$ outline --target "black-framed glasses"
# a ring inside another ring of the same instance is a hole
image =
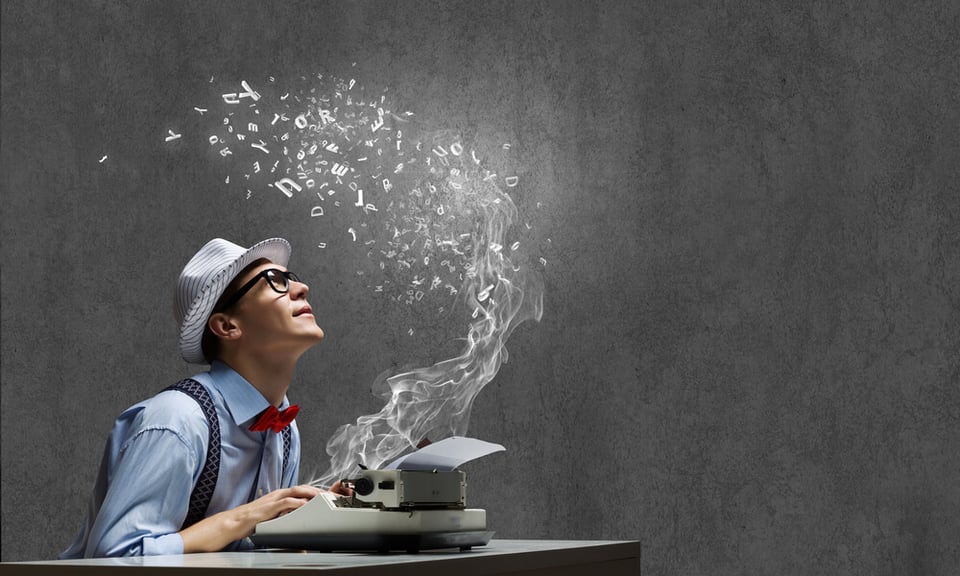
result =
[[[270,287],[276,292],[282,294],[288,293],[290,288],[290,281],[300,282],[299,278],[292,272],[273,268],[269,268],[261,271],[241,287],[216,309],[220,311],[226,310],[234,305],[248,292],[254,287],[261,278],[265,279]]]

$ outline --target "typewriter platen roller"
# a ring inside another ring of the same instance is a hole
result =
[[[464,509],[466,496],[466,474],[461,471],[366,470],[356,478],[343,481],[355,492],[353,499],[343,497],[341,506],[381,508],[385,510],[428,509],[444,508],[451,509]]]

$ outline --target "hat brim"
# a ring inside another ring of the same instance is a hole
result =
[[[291,252],[290,244],[283,238],[271,238],[258,243],[248,249],[221,269],[202,289],[200,293],[191,304],[180,327],[179,346],[182,358],[189,363],[203,364],[207,362],[203,354],[201,343],[204,330],[215,305],[234,278],[251,263],[261,258],[265,258],[284,267],[288,264]]]

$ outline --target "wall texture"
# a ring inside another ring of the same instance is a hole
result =
[[[960,564],[960,194],[960,9],[955,2],[918,2],[908,10],[883,2],[107,2],[2,2],[2,560],[51,558],[67,545],[79,524],[109,425],[120,410],[191,372],[177,355],[170,302],[173,282],[185,260],[211,236],[248,243],[279,234],[294,242],[293,267],[311,281],[313,302],[328,339],[304,358],[290,394],[303,407],[304,473],[324,468],[323,445],[338,426],[381,407],[369,386],[387,368],[440,359],[450,344],[406,328],[421,320],[410,307],[385,303],[357,287],[349,253],[316,249],[318,232],[306,206],[270,190],[252,196],[225,183],[221,159],[203,147],[193,107],[204,104],[219,81],[324,73],[354,79],[389,94],[428,125],[476,134],[494,146],[512,143],[513,168],[523,179],[513,199],[531,226],[525,238],[545,282],[543,321],[521,325],[509,342],[510,359],[475,403],[469,435],[505,444],[509,451],[469,465],[471,504],[486,508],[499,537],[642,540],[644,574],[949,574]],[[183,131],[182,144],[164,141],[171,128]]]

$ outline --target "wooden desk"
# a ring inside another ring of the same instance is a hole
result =
[[[462,552],[454,550],[425,551],[418,554],[332,553],[268,550],[242,552],[123,558],[7,563],[0,564],[0,573],[21,576],[48,574],[80,575],[161,574],[212,576],[241,573],[245,576],[284,574],[291,571],[321,574],[325,576],[343,575],[356,576],[388,575],[393,576],[482,576],[506,574],[513,576],[564,576],[568,575],[609,576],[640,576],[640,543],[636,541],[588,541],[502,540],[494,539],[487,545]]]

